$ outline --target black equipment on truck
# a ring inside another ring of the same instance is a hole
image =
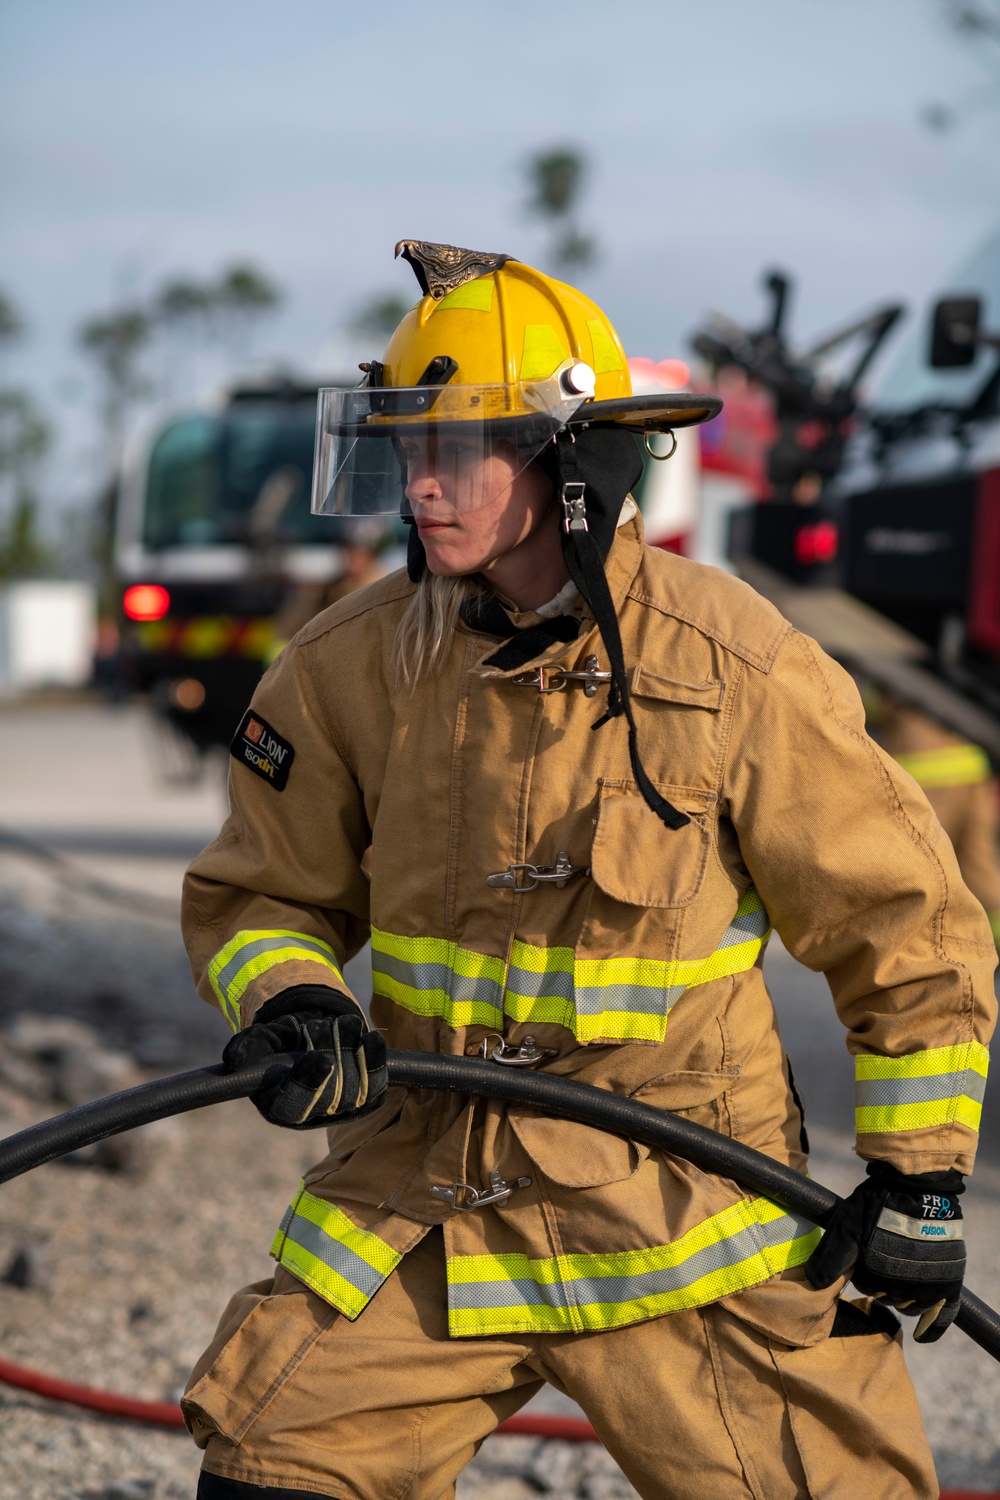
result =
[[[789,280],[775,273],[767,279],[774,310],[767,326],[748,333],[727,323],[710,325],[693,336],[694,349],[716,370],[735,366],[771,395],[779,433],[768,454],[769,497],[731,513],[729,554],[743,575],[848,666],[1000,757],[1000,231],[956,277],[957,291],[944,298],[912,329],[871,397],[862,397],[860,382],[903,309],[895,303],[863,318],[801,355],[792,354],[785,332]],[[853,339],[862,341],[854,365],[829,373]],[[824,599],[805,603],[801,590],[824,590]]]

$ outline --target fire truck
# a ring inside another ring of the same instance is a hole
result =
[[[757,483],[730,512],[728,550],[736,569],[793,620],[857,673],[982,746],[1000,763],[1000,231],[957,274],[950,289],[916,319],[870,395],[862,397],[862,380],[904,311],[895,303],[853,322],[802,355],[791,352],[786,329],[788,278],[774,273],[767,279],[772,314],[761,328],[748,331],[729,323],[712,323],[695,333],[693,346],[720,380],[740,378],[766,397],[771,407],[770,432],[761,431]]]
[[[117,500],[115,574],[121,612],[122,661],[128,687],[149,695],[154,710],[173,724],[198,751],[228,743],[261,674],[283,645],[281,616],[299,592],[324,585],[339,575],[346,522],[310,514],[317,383],[278,380],[234,385],[207,409],[182,412],[155,421],[131,443],[124,461]]]

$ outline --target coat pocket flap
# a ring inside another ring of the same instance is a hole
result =
[[[600,889],[617,901],[645,908],[677,908],[689,905],[699,890],[705,875],[710,847],[710,834],[704,818],[705,805],[668,788],[658,788],[674,805],[689,813],[692,821],[678,830],[667,830],[639,793],[619,783],[602,785],[591,857],[591,875]]]
[[[534,1165],[549,1179],[559,1185],[576,1188],[603,1186],[630,1178],[649,1154],[649,1148],[576,1121],[512,1108],[508,1113],[509,1124]]]
[[[739,1077],[740,1067],[733,1067],[717,1071],[678,1070],[648,1080],[631,1092],[630,1097],[664,1111],[683,1111],[713,1102],[723,1094]]]
[[[698,707],[716,712],[721,709],[725,691],[725,683],[719,679],[697,684],[680,683],[654,674],[638,664],[633,670],[630,688],[634,695],[687,706]]]

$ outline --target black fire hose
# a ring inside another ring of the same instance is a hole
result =
[[[552,1074],[508,1070],[489,1062],[427,1053],[390,1050],[388,1058],[390,1084],[482,1096],[535,1108],[599,1128],[686,1159],[705,1171],[724,1176],[824,1228],[841,1200],[832,1191],[737,1141],[672,1114],[612,1092]],[[229,1074],[219,1065],[170,1076],[81,1106],[0,1141],[0,1183],[112,1135],[168,1116],[246,1096],[257,1090],[269,1070],[291,1066],[295,1059],[290,1055],[287,1062],[269,1059]],[[965,1288],[955,1324],[1000,1362],[1000,1315]]]

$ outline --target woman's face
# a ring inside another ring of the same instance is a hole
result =
[[[480,442],[445,433],[439,438],[405,438],[397,445],[407,473],[405,493],[413,513],[431,572],[442,577],[493,571],[490,566],[543,530],[551,530],[557,552],[559,544],[552,483],[538,465],[525,463],[513,444],[499,441],[484,455]]]

